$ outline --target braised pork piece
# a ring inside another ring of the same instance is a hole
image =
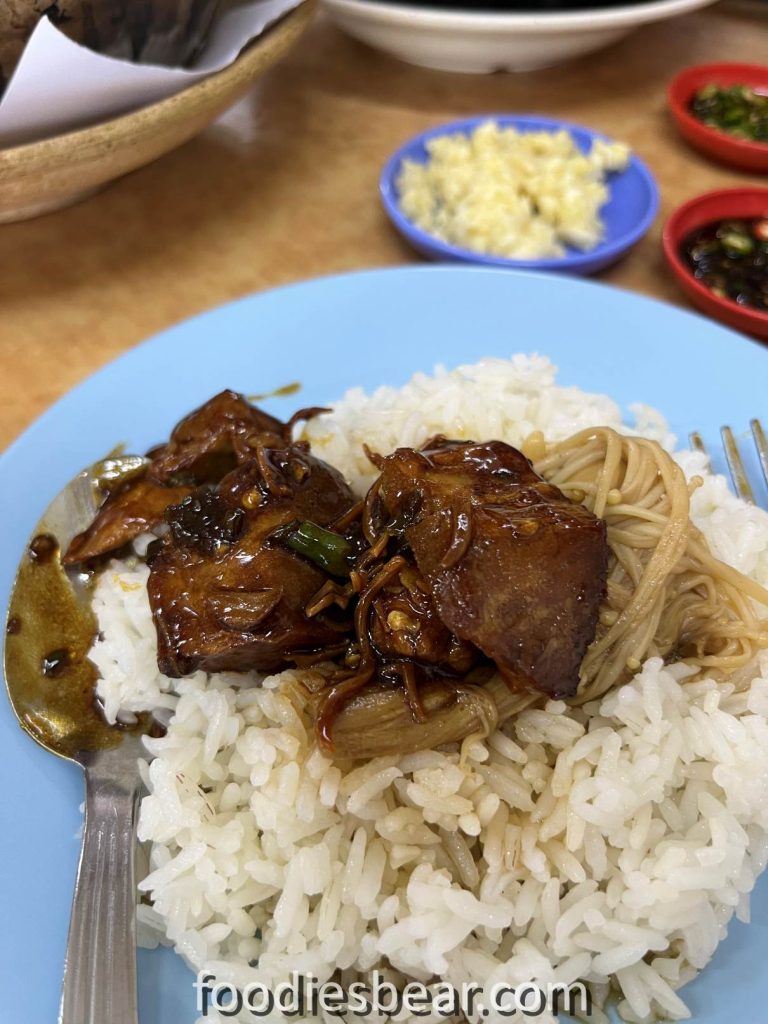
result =
[[[228,390],[222,392],[180,421],[174,429],[168,443],[155,450],[148,473],[149,478],[158,484],[166,484],[183,476],[191,476],[196,483],[217,482],[236,465],[252,459],[257,445],[267,443],[280,444],[286,441],[286,424],[253,406],[240,394]]]
[[[142,534],[153,530],[163,523],[166,510],[192,493],[192,486],[161,486],[148,479],[145,470],[140,479],[130,480],[108,497],[88,529],[74,538],[63,558],[64,564],[72,564],[90,560],[120,549]]]
[[[556,698],[575,695],[581,661],[595,634],[599,604],[604,595],[608,553],[604,523],[537,475],[524,455],[504,442],[466,443],[436,438],[419,451],[400,449],[382,461],[377,493],[380,519],[390,522],[409,548],[432,593],[441,621],[457,636],[479,648],[495,664],[513,688],[534,688]]]
[[[166,513],[171,532],[150,556],[149,597],[158,636],[158,662],[162,672],[175,677],[200,669],[210,672],[255,670],[270,671],[291,663],[300,653],[326,659],[344,648],[350,621],[332,615],[333,607],[310,617],[304,610],[328,578],[321,567],[271,539],[277,531],[301,517],[326,526],[352,507],[355,500],[340,474],[310,454],[305,445],[295,444],[278,448],[259,448],[258,458],[234,469],[215,489],[193,495]]]
[[[370,694],[399,691],[414,723],[422,723],[497,670],[513,691],[537,691],[556,698],[575,694],[581,661],[594,636],[605,584],[609,553],[604,523],[540,477],[520,452],[501,441],[457,442],[438,436],[421,450],[402,448],[387,456],[369,455],[380,474],[363,502],[358,503],[341,475],[293,437],[293,423],[323,410],[305,410],[285,424],[249,404],[243,396],[227,390],[179,422],[167,443],[151,451],[141,472],[108,497],[90,528],[73,542],[64,559],[72,563],[104,555],[149,529],[160,535],[149,547],[149,597],[158,638],[160,671],[175,678],[197,670],[270,672],[296,664],[318,664],[325,684],[315,710],[319,742],[332,751],[334,722],[342,709]]]
[[[89,528],[73,540],[62,561],[68,564],[94,559],[119,549],[140,535],[161,525],[168,507],[179,503],[201,485],[217,483],[236,466],[254,460],[265,445],[280,446],[290,439],[292,423],[313,414],[319,410],[300,410],[287,425],[252,405],[241,395],[226,389],[180,421],[174,429],[168,442],[150,450],[142,468],[134,471],[124,485],[110,491],[98,514]]]
[[[74,539],[63,558],[65,565],[97,558],[120,548],[140,535],[162,525],[167,509],[183,500],[199,485],[217,482],[239,463],[252,458],[258,443],[284,443],[286,425],[251,405],[243,396],[231,391],[223,391],[179,422],[167,443],[151,450],[143,468],[109,495],[89,528]]]

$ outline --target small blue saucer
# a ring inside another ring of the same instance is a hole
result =
[[[491,120],[501,125],[514,127],[521,131],[569,131],[580,151],[589,152],[595,139],[609,141],[606,135],[567,122],[531,116],[505,115],[483,115],[441,125],[412,138],[395,152],[384,167],[380,181],[380,192],[387,214],[396,228],[421,255],[433,260],[471,263],[502,268],[553,271],[584,275],[594,273],[617,261],[647,233],[656,215],[659,203],[658,190],[653,176],[645,164],[632,154],[627,170],[606,177],[610,198],[600,212],[606,229],[605,238],[589,252],[569,248],[564,257],[533,260],[517,260],[478,253],[442,241],[414,225],[403,213],[400,207],[397,183],[403,159],[424,163],[429,159],[426,144],[437,136],[459,133],[469,134],[481,124]]]

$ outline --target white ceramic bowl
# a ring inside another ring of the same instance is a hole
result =
[[[716,0],[658,0],[615,7],[576,11],[531,13],[462,11],[380,2],[376,0],[324,0],[325,8],[334,20],[353,37],[410,63],[442,70],[471,73],[489,73],[499,71],[523,71],[552,66],[601,48],[621,38],[640,25],[669,18],[706,6]]]

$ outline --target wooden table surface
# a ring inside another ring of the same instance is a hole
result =
[[[384,159],[407,137],[439,121],[463,115],[507,110],[561,116],[625,139],[657,175],[662,195],[662,210],[650,234],[623,262],[601,275],[605,281],[684,305],[663,263],[658,239],[665,216],[684,199],[709,189],[760,181],[708,162],[681,143],[665,110],[665,86],[677,70],[689,64],[723,59],[765,62],[767,12],[756,4],[721,4],[694,14],[644,28],[611,48],[560,68],[522,75],[463,76],[409,67],[348,39],[321,15],[290,57],[270,72],[244,101],[199,138],[77,207],[28,222],[0,227],[0,450],[46,407],[92,371],[150,335],[183,318],[244,294],[316,275],[417,261],[386,222],[377,198],[377,178]]]

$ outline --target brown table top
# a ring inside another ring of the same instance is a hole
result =
[[[605,281],[685,305],[665,267],[658,242],[664,218],[679,203],[698,192],[758,180],[710,163],[682,144],[665,110],[665,85],[685,65],[722,59],[764,62],[766,13],[758,4],[722,5],[640,30],[611,48],[560,68],[522,75],[462,76],[409,67],[346,38],[322,15],[289,58],[270,72],[243,102],[196,140],[74,208],[0,230],[0,450],[45,408],[89,373],[140,341],[178,320],[247,293],[318,275],[419,260],[389,227],[377,199],[377,179],[383,161],[400,142],[434,123],[457,116],[504,110],[561,116],[624,138],[655,172],[662,192],[662,210],[650,234],[623,262],[601,275]]]

